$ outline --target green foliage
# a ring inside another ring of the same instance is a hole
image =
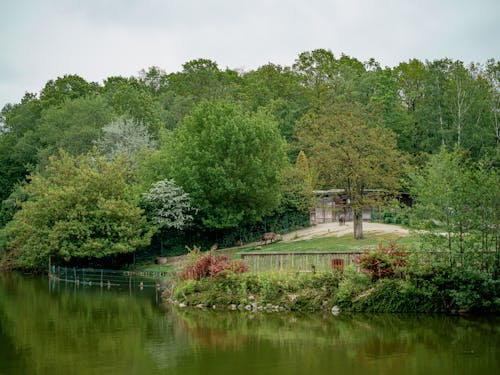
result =
[[[9,240],[8,246],[19,267],[36,268],[46,264],[50,255],[55,263],[73,259],[100,258],[115,254],[132,252],[139,248],[149,244],[151,233],[147,228],[145,215],[130,195],[128,164],[123,158],[110,162],[99,156],[95,152],[73,158],[62,151],[59,158],[51,157],[49,164],[43,173],[36,173],[31,176],[30,183],[20,189],[27,195],[29,199],[21,204],[21,210],[16,213],[6,229]]]
[[[229,273],[223,278],[216,278],[202,279],[195,282],[191,279],[180,281],[176,285],[173,297],[186,302],[191,305],[202,303],[208,305],[249,304],[256,302],[262,305],[269,303],[284,306],[293,311],[301,311],[320,310],[323,306],[323,302],[331,299],[339,282],[340,275],[336,273],[292,274],[283,274],[267,273],[263,274],[239,273]]]
[[[38,156],[38,160],[43,166],[47,163],[50,156],[56,155],[59,149],[63,149],[71,155],[77,155],[85,153],[91,150],[93,142],[98,139],[101,134],[101,128],[112,120],[113,114],[111,107],[100,97],[92,98],[79,98],[72,100],[68,100],[56,107],[51,107],[43,111],[37,127],[34,132],[34,136],[37,140]]]
[[[231,228],[245,222],[257,221],[277,208],[280,200],[280,174],[285,162],[283,142],[274,121],[265,112],[245,113],[238,105],[228,102],[205,102],[199,104],[178,129],[175,134],[175,140],[169,149],[164,151],[170,155],[171,165],[170,176],[189,193],[204,225],[210,228]]]
[[[413,213],[416,225],[435,235],[433,239],[427,232],[425,238],[450,250],[463,252],[467,249],[498,250],[498,235],[499,207],[498,195],[500,183],[499,174],[495,167],[481,163],[471,163],[459,149],[449,153],[443,146],[439,154],[432,156],[427,164],[420,173],[412,175],[412,191],[415,201]]]
[[[36,161],[37,140],[33,133],[37,122],[40,116],[41,109],[39,101],[35,95],[26,93],[20,103],[13,105],[6,105],[2,110],[0,117],[2,121],[0,133],[0,199],[6,199],[10,194],[16,184],[24,181],[25,176],[30,165],[34,165]]]
[[[339,305],[342,308],[349,308],[352,303],[352,299],[359,295],[363,292],[369,289],[371,285],[369,276],[367,274],[359,272],[354,266],[350,265],[345,268],[343,274],[338,286],[338,289],[335,294],[334,303]]]
[[[59,77],[55,80],[49,80],[41,91],[40,94],[40,103],[42,108],[46,109],[50,107],[56,107],[68,100],[71,100],[79,98],[90,97],[97,93],[99,86],[95,83],[89,83],[81,77],[77,75],[66,75],[62,77]]]
[[[383,278],[371,282],[367,275],[347,268],[337,290],[333,301],[345,310],[363,312],[449,312],[500,312],[500,282],[487,272],[466,267],[453,268],[448,265],[439,265],[435,264],[430,269],[421,256],[420,260],[425,262],[423,268],[421,263],[410,268],[409,276],[402,278]]]
[[[298,154],[295,166],[288,168],[284,171],[282,185],[283,197],[281,205],[286,208],[301,211],[309,211],[314,205],[314,199],[312,181],[312,176],[307,158],[304,152],[302,151]]]
[[[309,154],[313,169],[318,178],[316,186],[329,189],[333,186],[344,189],[350,200],[350,204],[354,212],[354,237],[358,239],[362,238],[361,212],[363,208],[373,204],[373,199],[364,192],[368,187],[384,189],[386,193],[396,191],[400,186],[400,179],[405,159],[402,153],[397,150],[396,144],[393,134],[385,129],[373,124],[374,118],[358,103],[343,103],[335,105],[322,106],[319,111],[312,111],[303,118],[297,129],[298,138],[305,146]]]
[[[126,79],[122,77],[111,77],[104,82],[103,94],[114,110],[119,115],[133,120],[137,123],[147,127],[149,134],[156,137],[161,127],[161,112],[160,107],[148,88],[142,83],[134,78]]]

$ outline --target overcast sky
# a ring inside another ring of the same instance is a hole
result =
[[[151,66],[159,66],[168,73],[181,70],[182,63],[200,57],[213,59],[223,68],[251,70],[270,62],[283,65],[292,65],[299,53],[319,48],[329,49],[337,56],[344,53],[364,61],[372,57],[384,66],[394,66],[411,58],[432,60],[445,57],[470,62],[484,62],[489,58],[500,59],[500,0],[214,0],[0,0],[0,108],[8,102],[18,103],[25,91],[38,93],[47,81],[68,74],[78,74],[87,80],[99,82],[112,75],[131,76]]]

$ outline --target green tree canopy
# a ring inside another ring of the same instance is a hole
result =
[[[90,83],[78,75],[66,75],[53,80],[49,80],[41,91],[40,94],[40,103],[44,109],[62,104],[64,101],[84,97],[89,97],[98,93],[100,88],[98,84],[92,82]]]
[[[312,178],[308,160],[304,152],[300,151],[297,157],[295,165],[291,166],[285,170],[283,175],[282,190],[283,197],[282,206],[286,209],[292,209],[304,212],[306,212],[313,207],[315,203],[314,200]]]
[[[102,97],[95,97],[91,98],[80,98],[65,101],[61,106],[48,108],[42,112],[42,116],[36,129],[34,135],[38,141],[38,157],[39,161],[43,166],[48,160],[49,156],[57,154],[59,149],[63,149],[73,155],[83,154],[91,150],[93,142],[102,134],[102,127],[111,121],[113,117],[113,110]]]
[[[271,213],[280,203],[280,173],[285,163],[284,144],[275,121],[265,112],[246,113],[236,104],[226,101],[209,102],[204,100],[194,110],[177,130],[174,141],[166,152],[170,155],[171,165],[170,176],[190,194],[204,225],[210,228],[227,228],[234,227],[245,221],[251,222],[258,220],[264,215]]]
[[[319,113],[312,112],[303,118],[298,130],[298,137],[309,153],[314,172],[317,177],[316,186],[322,188],[340,188],[344,189],[349,198],[354,215],[354,237],[358,239],[362,238],[362,209],[371,203],[371,197],[365,193],[367,189],[383,189],[387,192],[397,189],[400,183],[401,168],[405,159],[397,149],[395,138],[391,132],[372,123],[373,119],[361,106],[355,103],[345,103],[340,105],[323,107]]]
[[[147,229],[145,214],[130,195],[128,163],[123,157],[110,162],[95,152],[73,157],[62,151],[59,157],[52,157],[44,172],[31,175],[31,182],[22,188],[28,198],[6,228],[10,253],[19,267],[36,268],[46,264],[50,255],[55,261],[68,261],[74,258],[101,258],[115,254],[131,252],[150,243],[151,232]]]
[[[450,152],[443,146],[438,154],[432,156],[419,173],[413,174],[411,180],[412,192],[415,202],[413,209],[414,224],[426,230],[429,241],[435,248],[445,247],[449,250],[460,251],[476,249],[500,251],[498,239],[500,229],[498,225],[500,210],[499,204],[500,188],[500,181],[497,169],[490,165],[479,162],[471,162],[461,148]]]

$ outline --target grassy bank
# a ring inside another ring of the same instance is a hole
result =
[[[494,258],[485,263],[485,259],[472,252],[470,257],[461,257],[461,262],[450,263],[448,256],[417,253],[401,249],[392,243],[360,256],[355,265],[348,266],[341,270],[314,273],[288,272],[245,273],[244,267],[238,266],[226,255],[200,254],[198,260],[194,257],[165,297],[174,304],[222,309],[235,309],[281,311],[303,311],[336,310],[362,312],[429,312],[452,313],[457,312],[500,313],[500,281],[494,267],[485,267],[486,263],[493,264]]]
[[[500,312],[500,304],[499,281],[492,278],[478,271],[468,270],[452,270],[442,269],[434,274],[413,275],[400,278],[386,278],[373,281],[367,273],[359,272],[353,267],[348,267],[341,273],[291,274],[277,273],[255,274],[231,274],[224,277],[207,278],[200,280],[178,280],[171,291],[170,300],[175,304],[222,309],[312,311],[331,310],[335,305],[342,311],[369,312],[454,313],[458,312],[495,313]]]

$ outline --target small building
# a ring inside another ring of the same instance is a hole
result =
[[[353,221],[353,213],[350,201],[344,189],[331,189],[329,190],[315,190],[314,193],[316,197],[316,207],[310,211],[310,218],[311,224],[316,224],[338,222],[340,214],[344,213],[347,221]],[[363,208],[363,213],[362,217],[364,221],[370,221],[374,215],[374,212],[379,214],[379,217],[382,209],[380,205]],[[367,194],[380,196],[385,194],[384,190],[376,189],[368,189],[363,193]],[[399,198],[400,202],[407,205],[411,205],[411,200],[407,194],[402,194],[402,198]]]

